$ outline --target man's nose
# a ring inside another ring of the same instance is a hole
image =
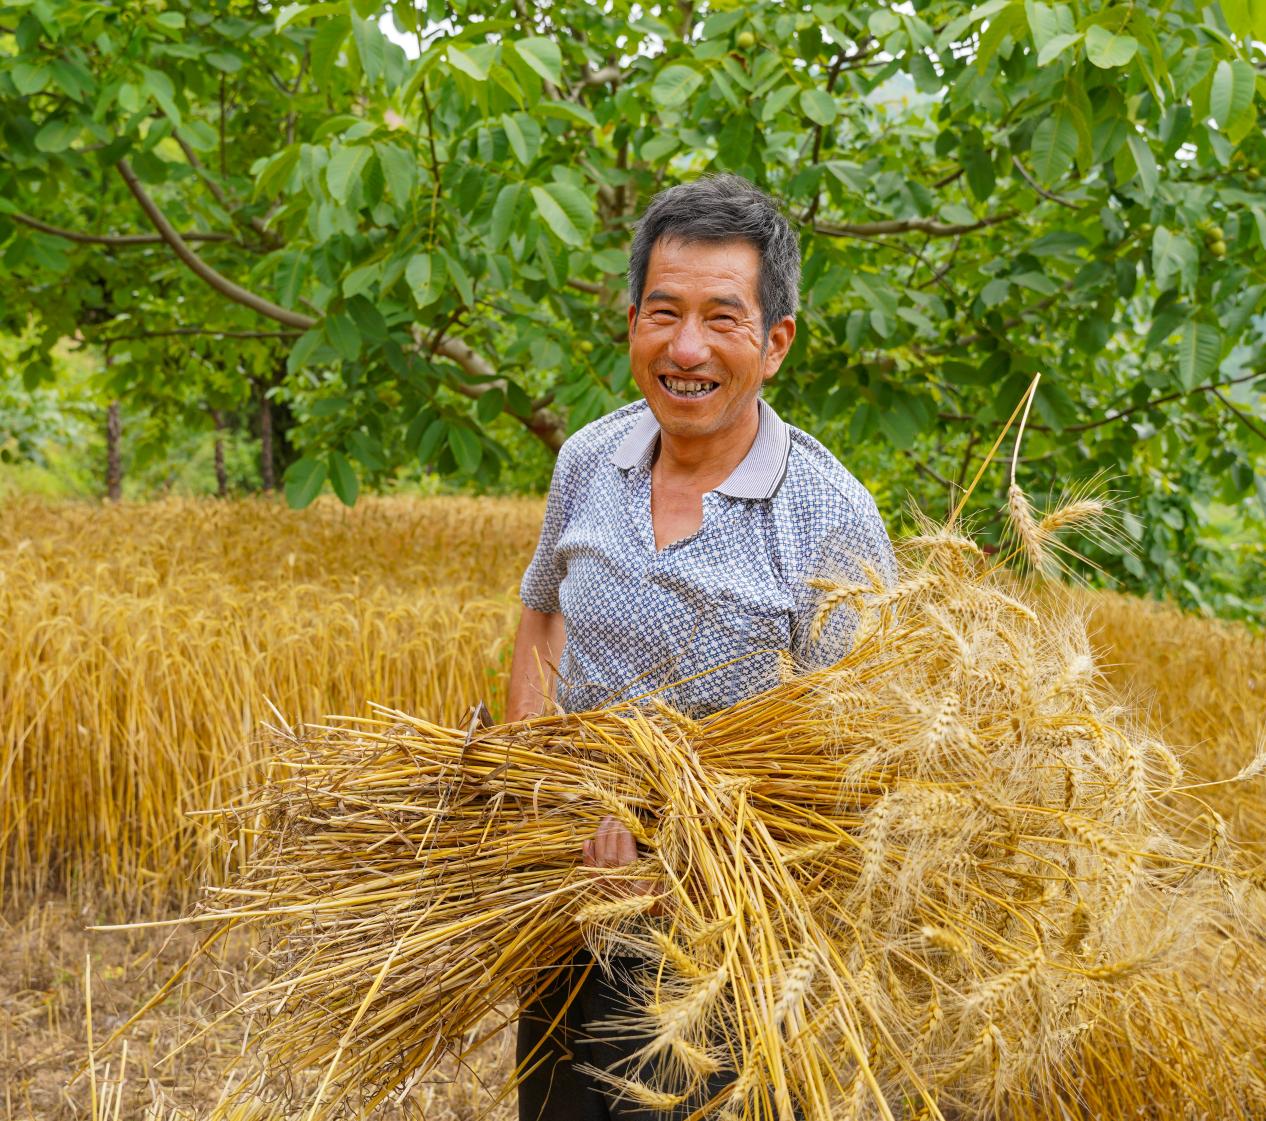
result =
[[[706,363],[710,358],[710,348],[701,325],[698,320],[691,316],[683,316],[680,320],[667,348],[667,355],[679,368],[690,369]]]

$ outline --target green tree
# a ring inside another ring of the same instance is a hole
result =
[[[1132,552],[1095,555],[1126,580],[1196,602],[1234,592],[1243,574],[1207,527],[1214,511],[1239,533],[1266,508],[1266,451],[1261,306],[1266,289],[1266,145],[1261,126],[1266,8],[1255,0],[1156,3],[917,2],[912,5],[717,3],[294,3],[270,11],[240,0],[136,4],[0,2],[1,276],[13,328],[38,319],[43,343],[135,312],[136,293],[160,293],[143,325],[267,334],[288,351],[281,392],[298,419],[286,493],[303,504],[328,482],[345,501],[410,464],[490,485],[509,463],[512,425],[547,449],[630,395],[623,324],[625,254],[634,217],[657,188],[707,170],[737,170],[784,198],[804,237],[805,300],[796,347],[772,390],[775,405],[860,463],[890,502],[908,490],[935,508],[966,478],[1035,371],[1044,372],[1024,453],[1029,489],[1053,488],[1106,472],[1134,505]]]

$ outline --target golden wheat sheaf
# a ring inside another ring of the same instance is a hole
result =
[[[903,549],[901,582],[890,588],[862,569],[859,582],[822,587],[825,606],[857,613],[855,646],[844,659],[697,721],[646,704],[491,728],[474,739],[397,712],[306,732],[280,747],[287,765],[249,804],[272,822],[246,876],[214,904],[225,920],[264,926],[278,937],[274,978],[245,1000],[262,1015],[261,1053],[289,1076],[305,1065],[322,1072],[320,1100],[306,1102],[314,1118],[384,1100],[425,1075],[445,1052],[465,1054],[478,1024],[505,1018],[564,973],[581,944],[632,973],[633,1006],[620,1022],[590,1027],[633,1039],[629,1062],[597,1073],[630,1101],[677,1116],[816,1119],[998,1114],[1010,1117],[1250,1116],[1263,1097],[1265,951],[1254,930],[1265,917],[1257,873],[1221,817],[1183,772],[1180,753],[1137,726],[1103,685],[1076,599],[1032,592],[957,533],[929,527]],[[617,809],[644,851],[636,867],[602,875],[576,867],[582,839]]]

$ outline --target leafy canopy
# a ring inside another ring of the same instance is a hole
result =
[[[1035,372],[1043,372],[1021,476],[1036,491],[1106,471],[1132,497],[1131,552],[1096,557],[1129,582],[1244,611],[1251,554],[1209,531],[1216,517],[1233,538],[1258,533],[1266,503],[1266,428],[1260,311],[1266,288],[1266,147],[1261,126],[1266,6],[1254,0],[1115,4],[932,0],[911,5],[679,3],[291,3],[268,10],[240,0],[146,3],[32,0],[0,3],[0,291],[10,332],[39,327],[24,360],[32,386],[46,374],[49,348],[67,334],[111,345],[119,392],[234,405],[260,383],[287,399],[298,421],[287,495],[303,504],[328,484],[346,501],[410,464],[489,485],[522,462],[525,438],[555,450],[568,432],[628,399],[623,276],[632,222],[656,189],[707,170],[736,170],[783,198],[803,237],[804,307],[794,351],[770,390],[775,407],[831,444],[895,508],[907,489],[936,507],[964,480]]]

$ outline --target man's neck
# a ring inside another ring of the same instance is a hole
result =
[[[754,399],[751,408],[740,423],[704,436],[674,436],[661,430],[656,460],[661,479],[705,491],[723,483],[748,454],[759,430],[759,404]]]

